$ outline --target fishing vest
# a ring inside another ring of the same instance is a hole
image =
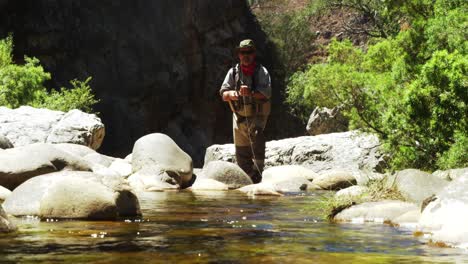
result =
[[[262,100],[256,99],[250,96],[244,97],[239,96],[239,101],[233,101],[233,105],[234,107],[233,111],[237,114],[243,117],[252,117],[256,115],[269,115],[271,110],[271,102],[267,99]],[[233,67],[233,73],[235,84],[235,89],[238,93],[242,84],[240,73],[241,72],[239,64]],[[262,65],[258,63],[252,76],[252,81],[250,89],[254,92],[258,92],[256,88],[258,75]]]

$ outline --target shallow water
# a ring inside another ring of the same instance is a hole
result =
[[[197,263],[455,263],[468,263],[468,252],[460,249],[430,247],[419,240],[410,233],[382,224],[331,224],[319,218],[316,203],[324,193],[299,193],[282,197],[251,199],[234,191],[193,193],[188,191],[147,193],[140,199],[143,215],[143,219],[124,219],[114,222],[99,222],[40,220],[28,218],[15,219],[20,231],[16,234],[0,235],[0,263],[28,263],[84,263]]]

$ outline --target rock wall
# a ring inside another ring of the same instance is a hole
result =
[[[231,122],[229,108],[221,102],[217,92],[227,70],[233,63],[233,47],[243,38],[254,38],[260,50],[260,60],[267,68],[271,63],[272,53],[265,36],[258,26],[245,1],[233,0],[216,0],[166,1],[137,0],[133,1],[114,0],[92,1],[28,0],[22,1],[0,0],[0,37],[14,32],[15,58],[19,63],[25,54],[39,58],[46,69],[52,73],[53,79],[47,86],[52,87],[66,86],[71,79],[93,76],[92,87],[101,101],[95,110],[100,112],[107,131],[102,150],[106,154],[123,156],[129,153],[135,140],[145,134],[153,132],[162,132],[168,134],[188,153],[194,158],[195,166],[202,163],[206,147],[214,143],[223,143],[231,141]],[[274,85],[275,106],[270,123],[270,137],[290,136],[296,125],[285,125],[285,120],[295,123],[284,116],[285,108],[280,106],[282,89]],[[276,130],[278,126],[292,128]]]

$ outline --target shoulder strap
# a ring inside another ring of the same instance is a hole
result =
[[[240,80],[239,71],[238,67],[239,69],[239,64],[237,64],[233,67],[233,71],[235,83],[236,85],[235,89],[236,91],[240,89]]]
[[[260,70],[262,66],[261,64],[257,64],[256,68],[255,69],[254,73],[252,77],[252,91],[257,91],[256,86],[257,83],[256,82],[257,76],[260,71]]]

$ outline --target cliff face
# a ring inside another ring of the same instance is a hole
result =
[[[100,101],[96,109],[100,114],[106,127],[107,134],[101,151],[113,155],[124,155],[130,152],[136,139],[147,133],[160,132],[168,134],[187,152],[194,158],[195,165],[201,165],[206,147],[214,143],[222,143],[231,141],[231,119],[228,107],[222,103],[217,92],[227,71],[233,62],[233,48],[243,38],[253,38],[259,46],[261,61],[268,69],[272,55],[264,35],[259,28],[245,1],[233,0],[176,0],[168,1],[136,0],[132,1],[114,0],[83,0],[79,1],[43,0],[0,0],[0,36],[14,32],[15,58],[20,61],[24,54],[38,57],[46,69],[52,73],[53,79],[49,87],[67,86],[69,79],[93,77],[92,87]],[[278,88],[274,86],[276,106],[282,99]],[[273,113],[272,121],[277,113],[285,111],[279,106]]]

